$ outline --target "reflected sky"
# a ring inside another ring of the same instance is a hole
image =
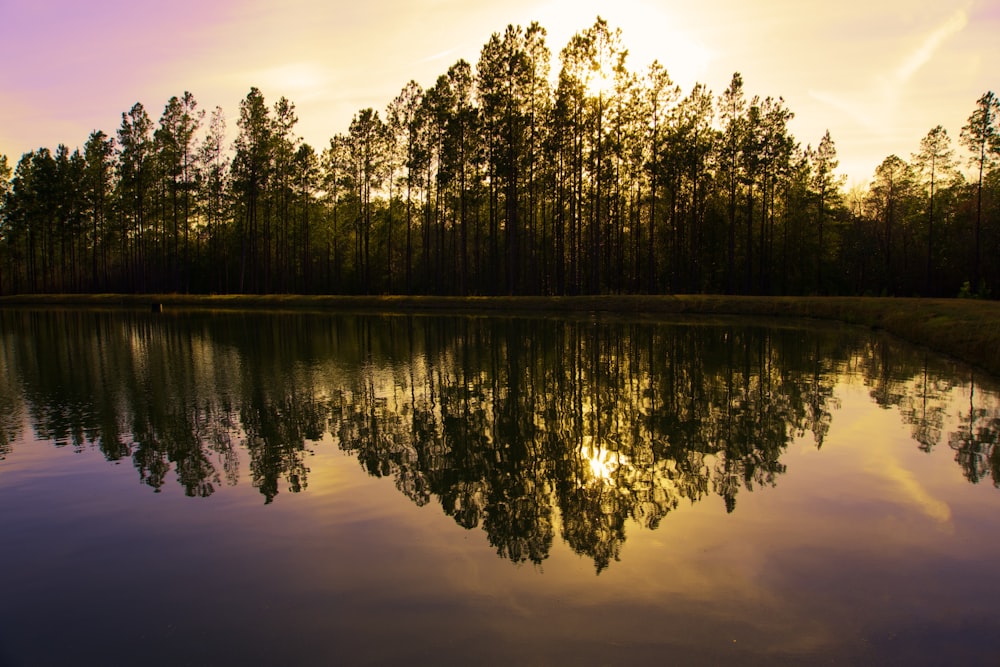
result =
[[[818,661],[987,664],[1000,646],[996,604],[1000,590],[1000,494],[992,476],[1000,401],[988,378],[888,340],[846,329],[778,328],[740,322],[655,324],[192,313],[159,319],[142,314],[0,311],[0,398],[8,440],[0,466],[0,565],[7,604],[0,605],[0,664],[131,664],[139,653],[152,664],[399,663],[603,664],[814,663]]]

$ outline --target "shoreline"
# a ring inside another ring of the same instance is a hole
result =
[[[26,306],[161,308],[260,309],[455,314],[559,315],[575,313],[596,312],[658,319],[671,315],[710,315],[800,318],[835,321],[885,331],[911,343],[927,347],[983,369],[1000,378],[1000,302],[968,299],[935,299],[883,297],[781,297],[698,295],[639,295],[478,297],[416,296],[248,295],[120,294],[43,294],[0,297],[0,308]]]

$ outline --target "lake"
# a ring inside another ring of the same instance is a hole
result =
[[[951,360],[866,330],[805,322],[689,319],[661,322],[586,315],[561,319],[187,310],[163,312],[0,308],[0,665],[659,664],[995,664],[1000,651],[1000,399],[996,379]]]

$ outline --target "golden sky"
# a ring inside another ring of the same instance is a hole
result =
[[[878,163],[893,152],[908,160],[928,130],[941,123],[955,140],[981,93],[1000,87],[996,64],[1000,61],[1000,1],[930,2],[923,0],[843,0],[833,3],[787,0],[752,2],[736,0],[573,0],[482,2],[463,0],[283,0],[148,0],[0,0],[0,150],[14,163],[22,152],[42,146],[81,146],[94,128],[114,136],[124,111],[141,101],[155,121],[169,97],[190,90],[204,109],[222,106],[233,131],[240,102],[251,86],[258,86],[270,103],[285,95],[297,105],[299,135],[319,150],[347,127],[353,114],[365,106],[382,110],[411,78],[427,88],[460,57],[475,65],[483,43],[510,23],[525,25],[535,20],[547,29],[556,72],[558,54],[573,33],[591,26],[598,14],[622,31],[630,69],[641,73],[655,57],[687,93],[697,80],[720,94],[736,70],[742,73],[748,95],[782,96],[795,115],[791,128],[800,143],[815,145],[828,128],[837,146],[842,171],[852,182],[867,183]]]

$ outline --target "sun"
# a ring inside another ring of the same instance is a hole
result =
[[[588,95],[592,97],[601,97],[608,98],[614,94],[616,86],[616,80],[614,74],[606,71],[604,69],[600,69],[590,73],[586,88]]]
[[[641,76],[654,60],[658,60],[668,71],[673,81],[687,91],[704,77],[713,58],[713,54],[687,26],[689,22],[683,12],[688,11],[674,4],[652,0],[617,0],[611,4],[603,0],[551,0],[532,8],[533,15],[528,19],[536,21],[547,30],[547,43],[554,57],[566,46],[572,36],[593,26],[598,15],[606,21],[612,30],[620,28],[622,32],[622,44],[628,51],[625,67]],[[588,85],[588,93],[611,93],[614,89],[614,75],[603,74]]]

